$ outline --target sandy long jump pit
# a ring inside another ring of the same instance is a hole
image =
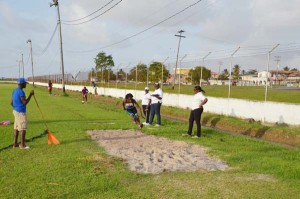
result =
[[[144,134],[138,131],[132,130],[94,130],[86,132],[92,136],[90,137],[106,150],[109,155],[120,157],[125,160],[128,165],[130,170],[140,173],[147,173],[156,174],[168,171],[194,171],[199,170],[208,171],[225,170],[229,167],[224,162],[208,156],[206,153],[206,149],[200,146],[180,141],[175,141],[151,135]]]

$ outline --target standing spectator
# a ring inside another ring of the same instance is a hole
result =
[[[157,117],[157,124],[154,126],[160,126],[161,124],[161,119],[160,110],[162,102],[163,94],[162,89],[161,91],[160,85],[159,83],[155,83],[155,90],[151,96],[150,116],[150,119],[149,124],[152,125],[155,114]]]
[[[53,86],[51,81],[50,79],[48,83],[48,87],[49,95],[53,94],[52,93],[52,86]]]
[[[123,102],[123,109],[126,110],[126,111],[133,121],[141,128],[143,127],[143,125],[140,121],[138,113],[136,107],[138,108],[141,114],[141,117],[143,117],[141,109],[137,102],[133,99],[133,95],[130,93],[127,93]]]
[[[18,86],[12,93],[11,105],[13,108],[13,114],[15,119],[14,122],[14,142],[13,146],[14,148],[18,146],[18,136],[20,131],[21,137],[21,142],[19,146],[20,149],[30,149],[30,147],[25,145],[25,139],[27,127],[27,123],[26,106],[29,102],[34,93],[33,89],[27,99],[25,93],[23,90],[26,86],[27,82],[26,82],[25,78],[20,78],[17,80]]]
[[[145,93],[142,97],[142,106],[143,112],[146,118],[146,120],[144,124],[145,125],[149,125],[150,108],[151,100],[151,96],[149,92],[149,88],[147,87],[145,87]]]
[[[94,90],[94,94],[97,95],[98,95],[97,90],[97,86],[95,82],[93,81],[92,80],[92,85]]]
[[[200,138],[201,136],[201,121],[200,123],[202,113],[203,111],[203,105],[207,103],[207,98],[202,94],[206,92],[199,86],[195,86],[194,88],[194,92],[195,94],[193,98],[193,100],[191,104],[191,110],[192,108],[189,118],[189,126],[187,134],[184,134],[184,136],[191,136],[192,134],[193,124],[195,120],[197,127],[197,132],[194,138]]]
[[[85,102],[87,103],[87,96],[89,91],[88,90],[84,85],[84,88],[82,90],[82,103],[86,103]]]

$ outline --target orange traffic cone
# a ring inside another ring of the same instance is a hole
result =
[[[56,145],[60,144],[60,143],[54,135],[48,130],[48,144],[52,144]]]

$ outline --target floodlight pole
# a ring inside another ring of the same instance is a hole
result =
[[[199,84],[201,88],[202,83],[202,79],[203,73],[204,62],[205,58],[206,58],[212,53],[210,52],[202,58],[203,67],[202,65],[201,69],[201,73],[200,78],[201,76]]]
[[[27,43],[31,44],[30,45],[30,50],[31,60],[32,70],[32,74],[33,88],[34,86],[34,81],[35,83],[34,76],[34,72],[33,61],[32,46],[32,42],[29,38],[27,41]]]
[[[265,103],[267,100],[267,94],[268,88],[267,90],[268,85],[268,81],[269,71],[270,55],[280,44],[278,44],[272,48],[268,53],[268,57],[267,68],[266,81],[265,96]]]
[[[137,64],[136,67],[136,77],[135,90],[136,91],[138,81],[137,83],[137,78],[138,74],[137,76],[138,72],[138,65],[140,64]]]
[[[118,75],[118,71],[119,67],[123,64],[121,63],[117,66],[116,79],[116,89],[117,87]]]
[[[182,36],[182,33],[186,32],[184,30],[180,30],[179,32],[178,30],[179,35],[177,34],[174,35],[180,38],[179,39],[177,54],[176,63],[176,64],[174,72],[173,83],[172,89],[174,90],[175,85],[176,73],[178,62],[179,50],[180,48],[181,38],[185,38],[185,36]]]
[[[275,56],[275,60],[273,60],[277,62],[277,70],[276,77],[276,81],[278,81],[278,86],[279,84],[278,78],[279,68],[280,56]]]
[[[162,75],[161,86],[161,90],[163,86],[164,77],[163,79],[164,75],[164,64],[168,59],[170,57],[168,57],[161,63],[162,71]],[[148,85],[147,84],[147,86],[148,86]]]
[[[61,62],[62,78],[62,87],[63,93],[65,93],[65,89],[64,72],[64,66],[63,53],[62,38],[61,23],[60,16],[59,5],[58,0],[53,0],[53,3],[50,3],[50,7],[54,6],[57,7],[58,22],[56,23],[58,23],[59,33],[59,42],[61,54]]]
[[[147,65],[147,84],[146,84],[148,88],[149,86],[149,69],[151,65],[151,62],[152,64],[154,60],[151,60],[150,64],[149,62],[149,68]]]
[[[181,58],[179,68],[180,66],[179,73],[179,88],[178,86],[179,90],[178,88],[179,95],[180,93],[181,79],[181,63],[183,59],[188,55],[186,54]]]
[[[24,65],[23,56],[23,52],[22,55],[22,61],[21,59],[22,65],[22,72],[23,76],[21,77],[24,77]]]
[[[232,65],[232,61],[234,54],[240,49],[240,45],[231,55],[230,60],[230,65],[229,80],[229,85],[228,98],[230,98],[231,87],[231,83],[232,75],[231,77]]]
[[[19,75],[18,77],[20,78],[20,61],[18,60],[15,61],[18,63]]]
[[[125,81],[126,81],[125,84],[125,92],[126,94],[127,84],[127,75],[128,75],[126,71],[125,73],[125,78],[126,76]],[[130,63],[129,63],[126,68],[130,68],[128,67],[132,64]]]

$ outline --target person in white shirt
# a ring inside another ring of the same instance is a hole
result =
[[[142,106],[143,112],[146,118],[146,120],[144,124],[147,125],[149,124],[150,109],[151,101],[151,96],[149,92],[149,88],[147,87],[145,87],[145,93],[142,97]]]
[[[201,121],[200,123],[202,113],[203,111],[203,105],[207,103],[207,98],[202,94],[206,92],[199,86],[195,86],[194,88],[194,92],[195,94],[193,98],[193,100],[191,104],[191,110],[192,108],[189,118],[189,125],[187,134],[183,134],[186,136],[191,136],[192,134],[194,120],[197,126],[197,132],[194,138],[200,138],[201,136]]]
[[[157,122],[156,126],[160,126],[161,124],[161,119],[160,110],[162,102],[163,94],[162,89],[161,91],[160,85],[159,83],[155,83],[155,91],[151,95],[150,118],[149,124],[152,125],[155,114],[157,117]]]

